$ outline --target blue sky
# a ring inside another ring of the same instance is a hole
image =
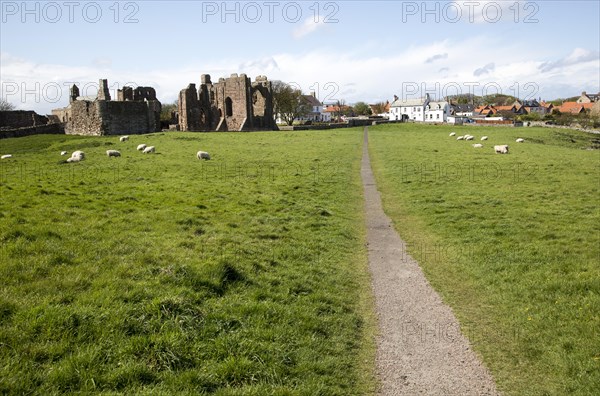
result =
[[[600,92],[600,1],[481,1],[269,1],[241,2],[204,1],[72,1],[40,2],[0,1],[0,94],[20,109],[32,109],[45,114],[68,103],[68,85],[76,82],[89,95],[95,94],[98,79],[107,78],[113,92],[125,84],[155,87],[160,100],[167,103],[175,100],[179,91],[190,83],[198,83],[202,74],[209,73],[214,80],[235,73],[244,73],[253,78],[258,75],[293,83],[306,92],[316,90],[320,99],[330,101],[344,98],[345,102],[390,100],[394,95],[405,97],[423,96],[426,92],[437,98],[458,92],[493,93],[497,91],[525,98],[551,99],[578,95],[581,91]]]

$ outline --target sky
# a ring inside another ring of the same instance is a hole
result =
[[[96,95],[99,79],[108,79],[112,96],[123,86],[153,86],[162,103],[174,103],[180,90],[192,83],[199,84],[201,74],[209,74],[214,82],[235,73],[246,73],[252,80],[259,75],[289,83],[308,93],[314,91],[323,103],[343,100],[347,103],[391,101],[394,95],[409,99],[429,95],[437,99],[459,93],[489,94],[502,93],[525,99],[552,99],[578,96],[583,91],[598,93],[600,89],[600,0],[575,1],[233,1],[74,1],[30,2],[1,0],[0,5],[0,96],[21,109],[34,110],[43,115],[68,104],[69,86],[76,82],[82,95]]]

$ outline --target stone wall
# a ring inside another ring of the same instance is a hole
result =
[[[51,124],[21,128],[9,130],[0,130],[0,139],[9,138],[22,137],[34,135],[39,134],[64,134],[65,132],[62,124],[54,123],[56,124]]]
[[[139,101],[76,101],[71,104],[69,109],[66,113],[68,118],[65,129],[66,134],[83,135],[106,135],[139,134],[160,130],[160,104],[156,101],[149,102]]]
[[[125,86],[122,90],[118,90],[116,101],[110,100],[107,80],[100,80],[100,88],[96,100],[87,100],[77,96],[79,91],[75,85],[71,90],[71,102],[67,107],[53,110],[53,116],[65,124],[65,132],[69,134],[98,136],[105,135],[138,134],[161,131],[160,118],[161,104],[156,98],[156,93],[153,87],[142,87],[134,88]]]
[[[253,83],[245,74],[238,75],[233,73],[229,78],[220,78],[218,82],[213,84],[209,75],[201,75],[201,83],[198,91],[195,84],[190,84],[180,92],[178,105],[179,123],[180,130],[189,131],[235,131],[268,130],[277,129],[273,118],[272,101],[272,85],[265,76],[258,76]]]
[[[0,111],[0,130],[10,130],[19,128],[40,126],[48,124],[49,120],[47,117],[38,114],[33,111],[17,110],[15,111]]]

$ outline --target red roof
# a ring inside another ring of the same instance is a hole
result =
[[[562,113],[568,113],[577,114],[582,112],[586,110],[591,110],[592,106],[593,108],[594,103],[585,103],[569,102],[565,102],[560,106],[554,108],[556,108]]]

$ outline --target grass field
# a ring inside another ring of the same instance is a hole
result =
[[[374,326],[366,259],[360,166],[362,129],[325,132],[224,134],[165,133],[131,137],[130,142],[120,143],[116,137],[37,136],[0,141],[0,152],[13,154],[14,158],[0,162],[0,394],[113,393],[117,394],[318,395],[369,394],[373,392]],[[59,151],[85,150],[86,161],[66,165]],[[134,149],[139,142],[157,146],[157,154],[144,155]],[[199,162],[194,154],[201,149],[212,153],[212,161]],[[122,158],[106,158],[106,149],[121,150]]]
[[[600,155],[598,149],[599,136],[571,131],[536,128],[449,127],[404,124],[370,127],[370,156],[386,212],[409,247],[407,251],[418,260],[432,284],[452,307],[466,334],[491,370],[502,391],[511,395],[594,395],[600,390]],[[470,142],[458,141],[448,136],[451,131],[475,135],[477,144],[482,135],[490,136],[483,149],[473,149]],[[510,155],[496,155],[492,147],[496,144],[510,144]],[[443,324],[425,324],[430,332],[443,331]],[[516,137],[526,138],[525,144],[515,144]]]

